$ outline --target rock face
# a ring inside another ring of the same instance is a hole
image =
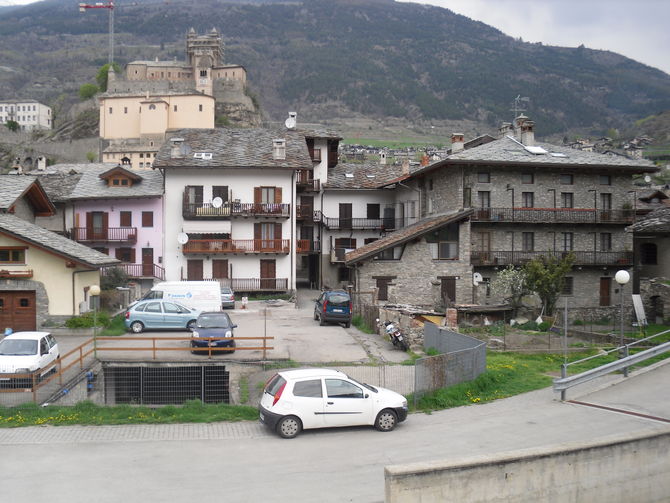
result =
[[[213,93],[216,100],[216,126],[231,125],[243,127],[258,127],[261,123],[261,113],[257,104],[253,98],[247,94],[242,83],[238,81],[223,80],[215,81]]]

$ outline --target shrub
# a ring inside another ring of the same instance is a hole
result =
[[[85,100],[90,99],[98,93],[99,89],[95,84],[87,83],[80,86],[79,91],[79,95],[80,99]]]
[[[105,327],[109,326],[111,321],[109,314],[103,311],[100,311],[94,316],[94,312],[88,312],[78,316],[74,316],[68,319],[65,323],[66,327],[75,329],[78,328],[92,328],[94,325],[94,317],[96,318],[96,323],[98,327]]]

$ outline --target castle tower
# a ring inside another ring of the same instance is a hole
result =
[[[213,78],[212,71],[213,67],[222,65],[224,60],[224,46],[222,38],[217,30],[214,28],[205,35],[197,35],[192,27],[187,35],[187,63],[192,69],[197,90],[206,94],[211,95],[213,91]]]

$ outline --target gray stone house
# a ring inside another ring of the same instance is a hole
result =
[[[454,234],[438,229],[437,236],[418,232],[391,258],[392,236],[346,254],[346,264],[356,270],[356,289],[362,292],[381,285],[386,277],[393,277],[396,285],[388,289],[388,302],[408,303],[433,307],[448,287],[455,297],[449,299],[456,304],[495,304],[501,300],[494,298],[489,286],[501,269],[510,265],[519,266],[541,255],[560,258],[571,251],[576,257],[575,266],[567,278],[564,293],[572,307],[598,307],[616,305],[618,286],[613,277],[618,269],[630,269],[633,264],[633,239],[625,228],[633,223],[635,198],[631,175],[658,171],[651,162],[576,150],[567,147],[535,142],[534,123],[524,116],[519,116],[513,125],[507,124],[502,127],[498,139],[466,149],[462,134],[452,136],[452,153],[446,158],[415,171],[403,178],[402,185],[419,192],[419,227],[435,218],[453,215],[458,221],[458,254],[446,253],[453,245]],[[412,288],[397,286],[402,274],[413,274]],[[477,286],[473,285],[473,273],[479,273],[484,280]],[[452,285],[442,286],[448,277]]]

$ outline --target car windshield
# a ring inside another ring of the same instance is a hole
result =
[[[348,306],[349,304],[350,299],[348,295],[344,294],[334,294],[330,296],[327,299],[329,303],[335,306]]]
[[[279,389],[286,383],[286,380],[278,374],[275,374],[267,384],[265,387],[264,392],[274,396]]]
[[[197,327],[202,328],[230,328],[231,324],[228,316],[217,314],[213,314],[211,315],[201,315],[197,320]]]
[[[11,355],[15,356],[20,355],[36,355],[37,353],[38,345],[36,340],[20,339],[4,339],[0,344],[0,355]]]
[[[347,375],[348,378],[352,381],[364,387],[373,392],[377,393],[379,391],[374,387],[365,383],[360,382]]]
[[[229,295],[233,293],[231,289],[229,288],[222,288],[221,290],[221,294],[224,295]]]

